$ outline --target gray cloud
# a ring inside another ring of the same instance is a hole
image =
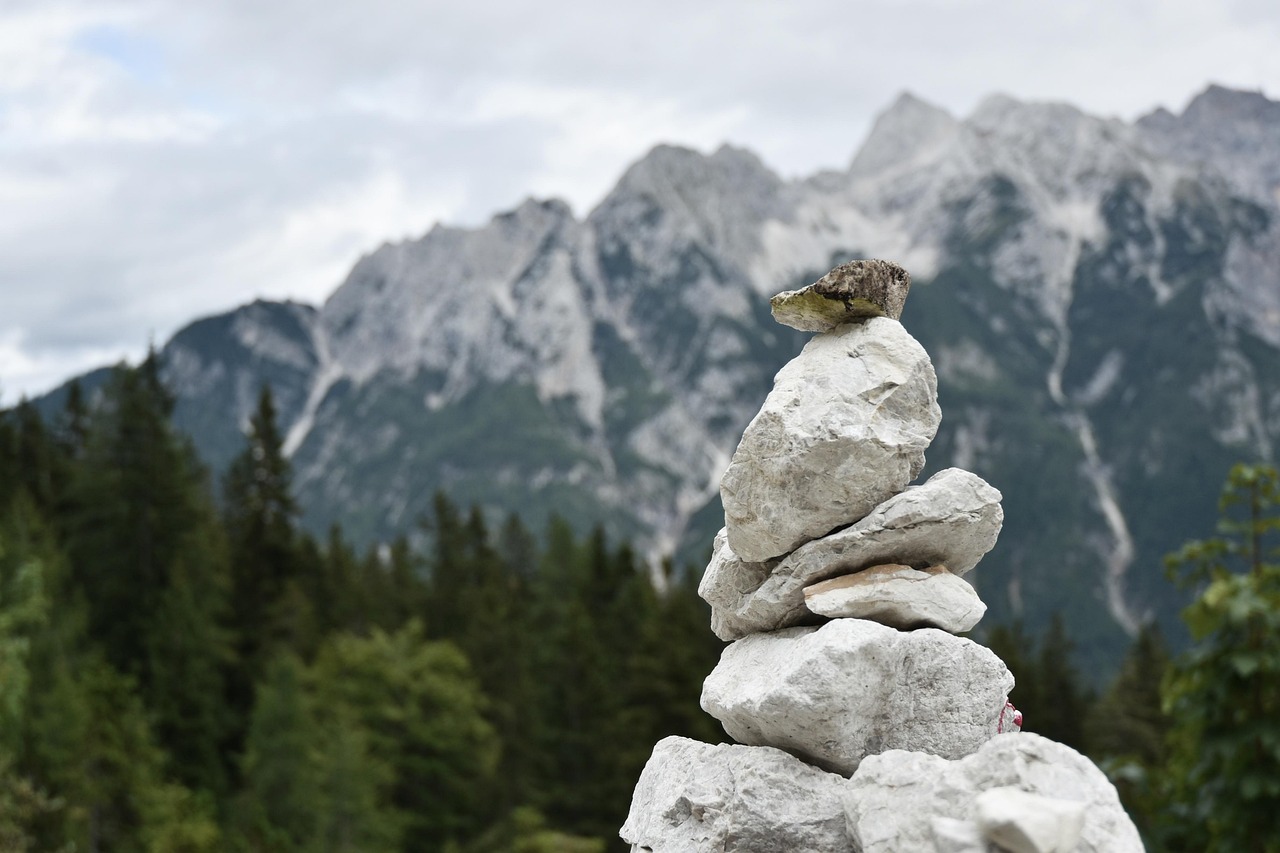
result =
[[[0,402],[43,390],[69,374],[143,348],[198,315],[226,309],[259,295],[322,300],[357,257],[383,241],[417,235],[439,220],[474,224],[532,194],[566,196],[581,214],[599,199],[627,164],[660,140],[710,149],[727,140],[753,149],[791,176],[846,164],[875,114],[905,88],[961,114],[994,90],[1025,98],[1068,100],[1092,111],[1132,117],[1159,104],[1177,108],[1209,81],[1280,92],[1280,30],[1270,4],[1259,0],[1053,4],[959,0],[757,3],[673,0],[612,4],[509,0],[475,3],[374,0],[361,4],[233,0],[9,0],[0,17],[0,298]]]

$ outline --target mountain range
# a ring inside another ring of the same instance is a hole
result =
[[[176,420],[216,472],[237,452],[262,384],[273,389],[307,526],[319,532],[335,521],[361,543],[374,543],[414,529],[436,492],[538,525],[552,511],[701,568],[722,518],[717,483],[739,436],[804,336],[771,321],[767,299],[854,257],[880,257],[903,264],[915,280],[902,320],[936,362],[943,422],[922,478],[950,465],[971,469],[1003,491],[1006,520],[1000,543],[973,575],[995,623],[1021,619],[1032,633],[1061,611],[1085,662],[1112,660],[1142,620],[1174,623],[1181,599],[1164,578],[1160,558],[1188,538],[1212,534],[1217,492],[1233,461],[1275,459],[1280,430],[1280,102],[1215,86],[1198,95],[1180,115],[1160,110],[1131,123],[1089,115],[1069,105],[990,97],[963,119],[906,93],[882,113],[847,168],[784,181],[748,150],[726,146],[710,154],[661,145],[630,167],[603,201],[582,220],[558,200],[530,200],[473,230],[439,225],[419,239],[383,245],[360,260],[323,306],[262,301],[189,324],[162,347],[166,377],[177,397]]]

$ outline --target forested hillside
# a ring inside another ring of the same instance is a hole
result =
[[[515,517],[491,521],[438,495],[424,524],[429,550],[418,554],[402,539],[378,551],[357,553],[336,526],[322,543],[300,532],[271,399],[264,392],[245,443],[216,488],[168,419],[172,405],[153,357],[136,369],[116,369],[92,411],[74,390],[63,413],[47,424],[26,404],[0,417],[0,850],[191,851],[600,850],[614,836],[651,743],[672,732],[715,741],[717,728],[696,706],[700,683],[719,653],[691,574],[669,573],[658,587],[627,545],[608,542],[600,532],[581,539],[559,518],[535,536]]]
[[[674,733],[713,743],[725,739],[717,723],[698,708],[699,689],[721,650],[696,591],[699,568],[664,566],[658,578],[627,544],[611,542],[598,530],[583,538],[559,517],[533,532],[516,515],[494,521],[437,493],[419,527],[420,549],[405,538],[361,554],[335,525],[322,542],[301,531],[270,392],[264,388],[239,450],[216,486],[170,419],[173,404],[154,354],[138,367],[113,369],[91,408],[73,384],[64,409],[45,421],[29,403],[0,414],[0,851],[201,851],[538,853],[612,851],[636,780],[655,741]],[[1274,736],[1276,583],[1270,539],[1279,530],[1280,490],[1274,470],[1238,467],[1224,492],[1222,538],[1188,545],[1172,561],[1198,598],[1189,623],[1199,644],[1172,664],[1155,625],[1141,631],[1118,673],[1100,693],[1085,676],[1061,613],[1042,624],[985,622],[980,636],[1007,662],[1018,682],[1011,696],[1029,729],[1086,752],[1108,770],[1153,851],[1203,851],[1208,838],[1250,838],[1271,832]],[[1208,517],[1192,533],[1214,529]]]

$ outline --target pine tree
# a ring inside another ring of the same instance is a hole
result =
[[[230,752],[235,736],[235,721],[224,701],[228,671],[235,662],[229,632],[223,625],[226,595],[223,552],[218,538],[201,540],[193,535],[187,551],[170,567],[169,580],[150,630],[148,704],[155,721],[156,736],[167,751],[175,777],[188,787],[221,796],[227,795],[231,782]]]
[[[69,458],[78,459],[82,455],[88,439],[90,415],[80,382],[74,379],[69,383],[67,396],[58,430],[58,437]]]
[[[433,496],[433,513],[430,522],[424,525],[430,535],[432,545],[429,566],[429,594],[425,616],[428,637],[448,639],[458,637],[464,629],[467,615],[463,608],[465,591],[469,583],[469,563],[465,529],[458,509],[441,491]]]
[[[371,628],[364,616],[363,591],[359,585],[360,569],[359,561],[352,547],[345,539],[339,526],[335,524],[330,527],[319,576],[315,580],[316,593],[312,594],[319,634],[325,636],[342,631],[365,633]]]
[[[53,518],[66,488],[68,459],[33,405],[24,399],[14,411],[15,433],[14,459],[17,485],[25,490],[45,517]]]
[[[175,436],[168,421],[173,401],[159,384],[154,352],[139,369],[117,368],[107,386],[103,404],[94,415],[83,461],[76,468],[72,481],[68,544],[75,585],[82,589],[89,606],[90,634],[99,640],[113,665],[146,681],[151,617],[159,610],[171,567],[187,547],[189,534],[213,519],[202,518],[201,497],[203,478],[189,447]]]
[[[12,412],[8,410],[0,410],[0,507],[6,506],[18,491],[19,472],[17,446],[18,448],[17,433]]]
[[[153,351],[138,369],[118,368],[106,388],[102,405],[93,413],[82,458],[73,466],[66,523],[72,587],[81,595],[87,617],[86,637],[102,650],[111,669],[130,678],[154,717],[154,733],[164,751],[175,755],[178,777],[193,787],[219,792],[225,785],[227,727],[222,723],[223,681],[231,650],[223,625],[228,568],[220,525],[208,497],[206,478],[189,443],[176,434],[169,422],[173,401],[160,382],[158,359]]]
[[[297,510],[292,494],[290,466],[283,452],[283,440],[279,432],[273,399],[269,387],[264,385],[250,423],[245,449],[231,461],[224,480],[224,519],[228,537],[232,572],[231,604],[242,666],[247,677],[253,680],[261,674],[265,660],[277,645],[296,647],[307,616],[297,614],[296,606],[306,606],[304,596],[289,591],[290,585],[299,583],[300,568],[295,527]]]
[[[33,830],[39,820],[46,819],[58,810],[58,804],[17,767],[29,734],[27,717],[32,676],[32,636],[48,621],[51,607],[46,588],[45,569],[22,530],[34,522],[34,509],[25,493],[12,499],[10,510],[0,507],[0,850],[32,851],[39,842]]]
[[[425,605],[425,583],[423,579],[421,562],[412,549],[407,538],[402,535],[394,539],[388,551],[387,588],[389,598],[384,607],[385,619],[380,623],[384,630],[393,631],[401,627],[410,619],[421,614]]]
[[[1085,736],[1092,756],[1116,785],[1122,801],[1150,848],[1155,849],[1163,804],[1160,800],[1166,756],[1165,744],[1170,724],[1162,709],[1161,686],[1169,665],[1169,653],[1157,626],[1153,623],[1144,626],[1130,648],[1115,678],[1087,715]]]
[[[1145,768],[1157,768],[1165,756],[1165,740],[1170,722],[1162,710],[1161,685],[1169,665],[1169,651],[1156,623],[1147,623],[1141,630],[1131,646],[1116,676],[1090,712],[1086,721],[1086,737],[1092,755],[1103,757],[1126,758]]]
[[[1086,715],[1094,697],[1083,681],[1073,661],[1074,647],[1068,636],[1060,613],[1055,612],[1041,640],[1037,663],[1039,687],[1039,706],[1034,708],[1035,716],[1030,719],[1027,729],[1081,751],[1085,750],[1084,726]]]

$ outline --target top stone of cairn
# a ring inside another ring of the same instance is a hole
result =
[[[781,293],[771,299],[772,314],[778,322],[802,331],[826,332],[842,324],[879,316],[884,316],[896,320],[900,318],[910,285],[910,276],[903,268],[889,261],[870,259],[853,261],[836,267],[816,282],[800,289]]]

